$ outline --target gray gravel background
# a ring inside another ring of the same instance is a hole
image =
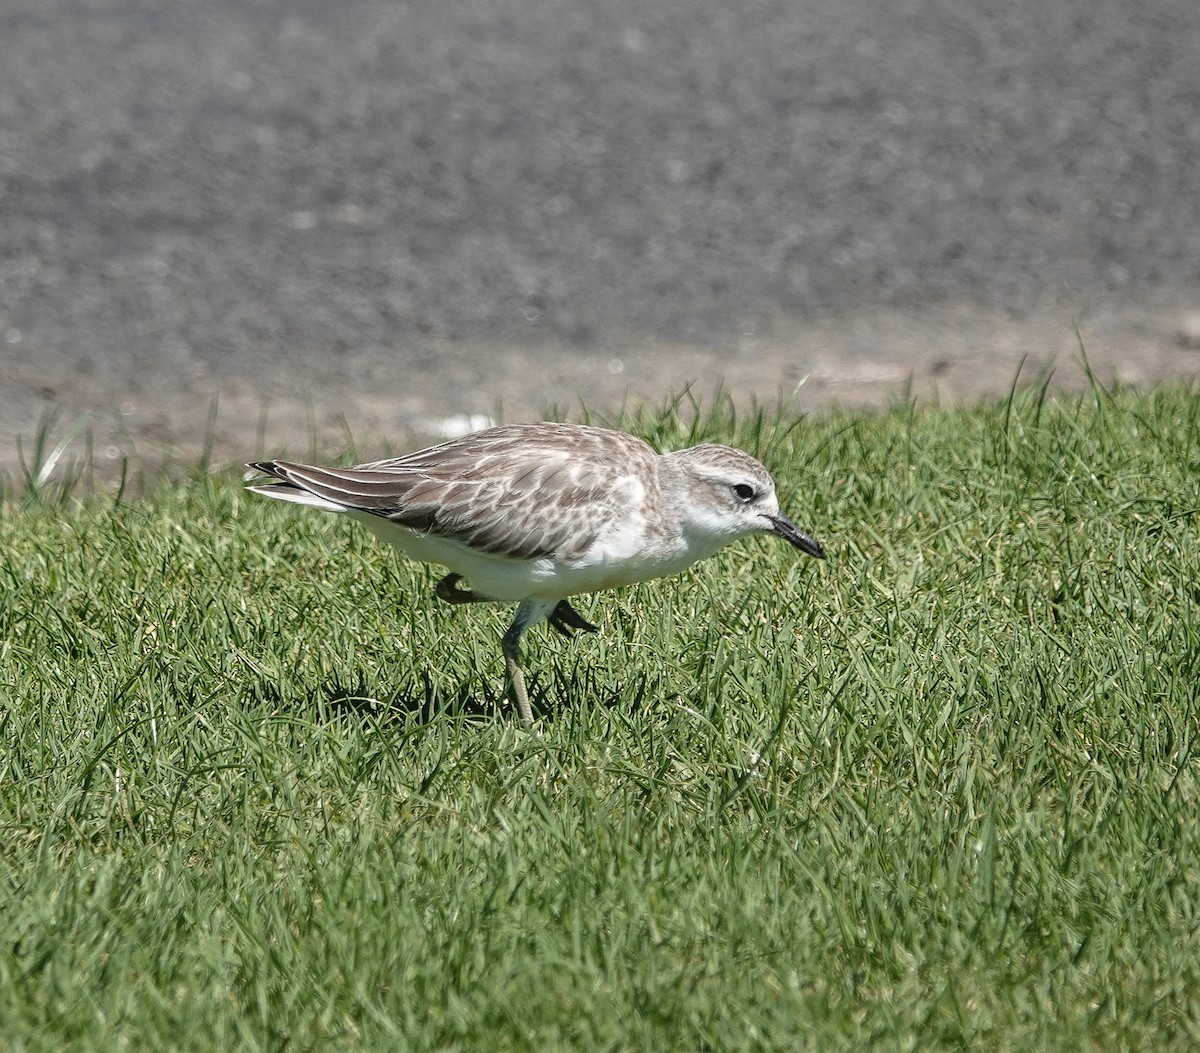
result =
[[[364,443],[453,430],[465,415],[536,416],[550,402],[611,407],[627,394],[653,401],[691,381],[710,391],[722,377],[737,395],[795,391],[801,405],[874,401],[911,377],[918,390],[959,397],[1006,388],[1021,358],[1070,360],[1078,321],[1094,363],[1137,381],[1200,373],[1194,310],[1200,303],[1200,5],[1193,0],[963,3],[959,0],[739,0],[510,0],[391,3],[371,0],[7,0],[0,8],[0,440],[10,469],[16,434],[30,435],[47,406],[92,415],[100,454],[187,455],[198,446],[213,395],[218,394],[217,454],[254,453],[254,444],[336,443],[340,415]]]

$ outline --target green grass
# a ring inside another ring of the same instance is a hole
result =
[[[1200,396],[1181,388],[1049,398],[1043,385],[991,406],[793,419],[759,413],[643,414],[624,423],[666,446],[715,437],[757,452],[776,473],[786,509],[828,546],[824,565],[769,539],[737,545],[680,577],[580,601],[602,633],[567,643],[540,627],[526,637],[538,733],[525,733],[498,701],[503,679],[498,643],[509,609],[451,609],[430,597],[437,570],[406,563],[345,521],[246,496],[232,471],[161,486],[134,502],[62,493],[32,470],[0,519],[0,1048],[19,1050],[164,1049],[584,1050],[1193,1050],[1200,1041],[1200,704]]]

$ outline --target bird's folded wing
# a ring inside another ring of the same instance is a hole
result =
[[[399,459],[353,468],[324,468],[283,461],[262,462],[254,466],[279,480],[272,486],[297,488],[338,506],[383,517],[408,528],[446,537],[481,552],[522,560],[550,556],[569,560],[581,556],[615,517],[624,513],[645,491],[638,474],[601,460],[579,456],[577,451],[547,450],[536,458],[495,451],[473,457],[468,464],[453,455],[415,468]]]

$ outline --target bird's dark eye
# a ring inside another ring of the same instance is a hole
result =
[[[738,500],[745,503],[751,501],[755,496],[754,488],[750,485],[745,483],[739,483],[733,485],[732,489],[733,493]]]

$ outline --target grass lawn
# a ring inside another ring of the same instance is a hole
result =
[[[567,643],[540,626],[526,636],[525,662],[539,726],[526,733],[503,704],[499,640],[510,608],[450,608],[430,596],[438,569],[408,564],[349,521],[245,495],[235,470],[154,487],[136,501],[11,488],[0,522],[0,1045],[13,1050],[1086,1050],[1193,1050],[1200,1042],[1200,396],[1182,388],[1051,397],[1038,385],[981,408],[897,408],[878,414],[645,414],[621,422],[665,448],[713,438],[756,452],[776,474],[785,510],[827,546],[826,565],[766,537],[731,547],[683,576],[579,601],[602,633]]]

